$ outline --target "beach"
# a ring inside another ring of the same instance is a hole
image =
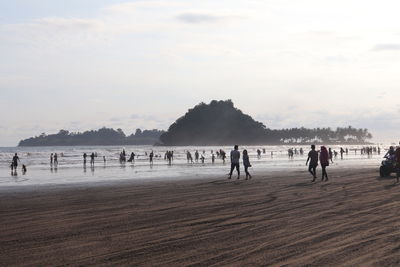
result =
[[[71,265],[122,266],[257,266],[264,265],[359,266],[374,265],[387,266],[400,264],[400,185],[395,185],[395,177],[380,178],[376,168],[329,168],[330,181],[311,183],[311,176],[305,171],[278,171],[259,174],[249,181],[233,179],[229,180],[224,176],[213,176],[187,180],[147,181],[127,181],[113,184],[64,186],[39,186],[26,189],[17,188],[0,191],[1,230],[0,235],[0,261],[2,266],[26,266]]]

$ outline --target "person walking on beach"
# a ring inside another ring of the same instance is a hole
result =
[[[50,158],[50,166],[53,167],[53,153],[51,153]]]
[[[322,170],[322,176],[321,181],[328,181],[328,176],[326,171],[326,167],[329,166],[329,154],[325,146],[321,146],[320,155],[320,162]]]
[[[333,153],[331,148],[330,147],[328,153],[329,151],[329,158],[332,163],[333,163]]]
[[[86,165],[86,161],[87,155],[85,152],[83,155],[83,161],[85,167]]]
[[[246,180],[251,179],[252,177],[248,171],[248,168],[251,167],[247,150],[245,150],[247,149],[243,150],[243,162],[244,168],[246,175]]]
[[[199,158],[199,153],[196,149],[195,154],[195,158],[196,164],[198,162]]]
[[[311,150],[308,154],[307,163],[306,161],[306,166],[308,165],[309,167],[308,171],[312,174],[313,178],[312,182],[315,182],[316,178],[316,169],[318,165],[318,153],[315,149],[315,145],[311,145]]]
[[[238,150],[238,145],[235,145],[234,148],[235,149],[231,151],[230,155],[231,163],[231,167],[228,180],[229,178],[230,180],[234,169],[236,168],[238,175],[237,179],[240,179],[240,167],[239,163],[240,157],[240,153]]]

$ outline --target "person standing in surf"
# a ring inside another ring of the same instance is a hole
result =
[[[93,169],[94,166],[94,162],[95,154],[92,152],[90,156],[91,159],[90,164]]]
[[[308,154],[308,157],[306,163],[306,167],[307,165],[309,166],[308,170],[311,174],[313,177],[312,183],[313,182],[315,182],[316,178],[316,169],[318,165],[318,153],[315,149],[315,145],[311,145],[311,150]]]
[[[236,168],[238,175],[237,179],[240,179],[240,167],[239,163],[240,157],[240,153],[238,150],[238,145],[235,145],[234,148],[235,149],[231,151],[230,155],[231,163],[231,167],[228,180],[229,178],[230,180],[234,169]]]
[[[321,181],[328,181],[328,176],[326,171],[326,167],[329,166],[329,153],[325,146],[321,146],[320,155],[320,162],[322,170],[322,176]]]

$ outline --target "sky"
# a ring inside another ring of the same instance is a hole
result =
[[[140,0],[136,1],[100,0],[0,0],[0,146],[16,146],[19,140],[44,133],[55,133],[62,129],[81,131],[106,127],[121,128],[127,133],[132,133],[136,128],[149,129],[165,129],[188,109],[201,102],[230,99],[245,113],[262,122],[269,128],[347,126],[367,128],[373,133],[375,142],[397,142],[400,129],[400,24],[398,13],[400,5],[398,1],[339,0],[333,1],[307,0],[204,0],[200,1],[186,0]]]

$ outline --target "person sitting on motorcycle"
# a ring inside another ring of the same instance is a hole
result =
[[[385,158],[392,160],[395,158],[395,150],[393,146],[390,146],[389,150],[384,157]]]

